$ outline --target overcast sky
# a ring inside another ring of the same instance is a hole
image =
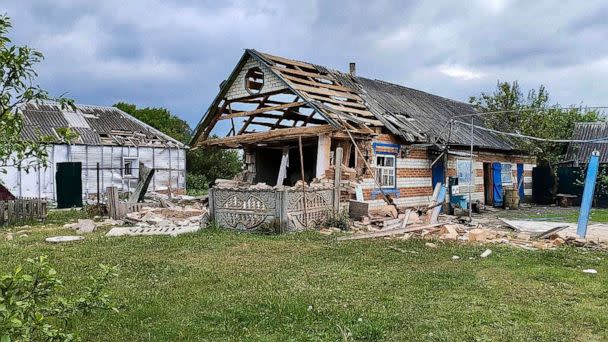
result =
[[[547,87],[554,101],[563,105],[582,104],[593,106],[608,105],[608,5],[606,1],[511,1],[507,0],[437,1],[261,1],[255,0],[233,1],[39,0],[5,0],[0,6],[14,21],[11,36],[16,43],[29,45],[43,52],[46,58],[39,68],[39,83],[54,95],[65,93],[79,103],[109,105],[122,100],[142,106],[163,106],[195,126],[217,92],[220,82],[227,77],[246,47],[261,51],[311,62],[346,71],[349,62],[356,61],[358,75],[385,80],[466,102],[469,96],[492,90],[498,80],[518,80],[525,89],[543,84]]]

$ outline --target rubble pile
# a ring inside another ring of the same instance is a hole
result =
[[[346,232],[350,235],[338,236],[338,241],[372,238],[399,239],[405,240],[415,238],[428,240],[451,241],[465,243],[482,243],[506,244],[528,250],[545,250],[554,249],[564,245],[594,249],[608,249],[608,241],[590,238],[584,240],[564,231],[546,232],[533,234],[523,231],[515,231],[507,225],[497,225],[493,226],[478,224],[462,224],[453,216],[441,215],[437,223],[429,223],[428,213],[420,215],[418,211],[411,210],[406,214],[400,213],[397,218],[392,218],[393,213],[385,209],[376,212],[376,216],[364,216],[359,220],[351,222],[350,230]],[[325,235],[330,235],[340,232],[335,228],[323,228],[320,232]],[[434,242],[429,243],[436,246]]]

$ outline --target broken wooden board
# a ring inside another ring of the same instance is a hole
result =
[[[139,163],[139,179],[136,188],[130,196],[128,202],[135,203],[143,202],[144,196],[146,193],[149,185],[154,175],[155,169],[146,167],[143,163]]]
[[[339,237],[336,239],[339,241],[354,240],[370,238],[391,236],[394,235],[401,234],[423,230],[437,227],[446,224],[445,222],[441,223],[437,223],[417,227],[413,227],[404,229],[400,228],[395,229],[385,230],[374,232],[349,236]]]

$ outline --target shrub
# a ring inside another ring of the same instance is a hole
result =
[[[62,281],[58,278],[56,270],[50,266],[45,255],[34,259],[28,259],[29,270],[25,271],[21,266],[17,267],[13,273],[5,275],[0,278],[0,342],[21,341],[67,341],[78,340],[75,335],[67,331],[67,327],[70,320],[79,315],[85,315],[97,310],[110,310],[118,311],[104,290],[111,278],[117,276],[116,268],[101,265],[101,275],[90,278],[91,284],[85,287],[82,295],[74,299],[66,299],[58,293],[63,287]]]
[[[199,195],[207,193],[208,189],[208,181],[206,175],[187,173],[186,178],[186,185],[188,194],[193,195]]]
[[[350,222],[349,215],[347,211],[336,211],[332,210],[327,212],[325,218],[321,223],[321,227],[333,227],[338,228],[342,230],[350,230]]]

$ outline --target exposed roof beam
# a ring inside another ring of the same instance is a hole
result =
[[[281,105],[269,107],[265,107],[257,109],[251,111],[237,112],[233,114],[225,115],[219,118],[219,120],[231,119],[232,118],[242,117],[254,115],[270,111],[275,111],[288,108],[304,106],[307,103],[303,102],[294,102]]]

